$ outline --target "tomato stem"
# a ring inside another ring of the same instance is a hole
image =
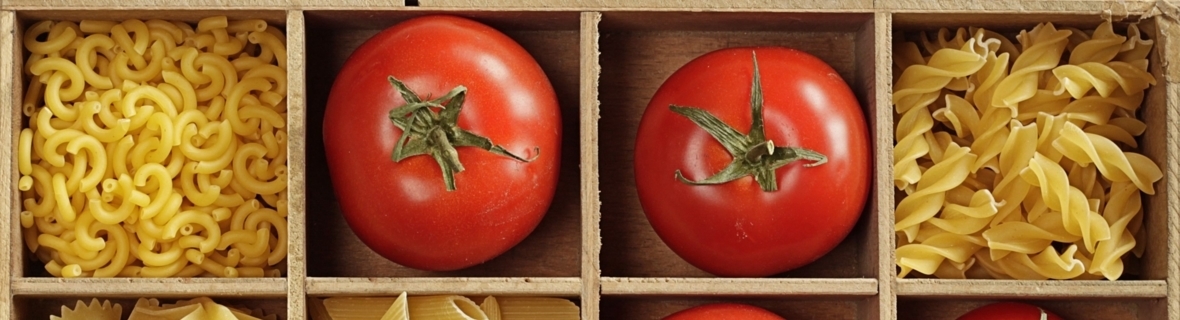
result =
[[[827,163],[827,157],[816,151],[800,147],[776,147],[773,141],[766,138],[764,126],[763,107],[764,98],[756,53],[752,53],[754,70],[751,92],[752,125],[748,134],[742,134],[707,111],[698,108],[670,105],[671,111],[686,117],[711,135],[733,156],[732,162],[725,168],[706,179],[694,181],[686,179],[679,169],[674,173],[677,180],[690,185],[709,185],[725,183],[747,176],[753,176],[764,192],[775,192],[778,188],[775,170],[795,161],[804,160],[813,161],[803,166],[812,167]]]
[[[388,112],[390,120],[403,131],[391,155],[393,161],[397,162],[410,157],[420,155],[430,155],[440,166],[447,191],[456,191],[454,174],[465,170],[458,156],[457,147],[475,147],[523,162],[530,162],[539,156],[539,147],[534,147],[534,156],[526,159],[511,153],[499,145],[494,144],[490,139],[460,128],[457,123],[467,90],[464,86],[458,86],[439,98],[424,101],[404,84],[393,76],[389,76],[388,80],[407,103]]]

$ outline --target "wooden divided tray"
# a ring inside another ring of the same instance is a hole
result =
[[[368,0],[253,0],[231,5],[216,1],[170,2],[154,0],[0,0],[0,107],[0,123],[8,133],[0,136],[0,206],[0,291],[0,319],[46,319],[63,305],[94,297],[128,302],[140,297],[183,298],[210,296],[236,304],[260,307],[285,319],[308,319],[309,299],[340,296],[389,296],[398,294],[539,295],[571,298],[582,308],[582,319],[657,319],[687,307],[715,301],[742,302],[762,306],[790,319],[950,319],[985,303],[1011,300],[1033,302],[1068,319],[1180,319],[1180,200],[1177,159],[1180,129],[1180,10],[1166,1],[1023,1],[914,0],[688,1],[423,0],[406,3]],[[59,279],[50,277],[24,246],[17,214],[20,210],[15,153],[18,134],[25,121],[19,106],[25,88],[23,36],[25,28],[38,20],[125,19],[172,19],[193,22],[211,15],[263,19],[286,31],[288,51],[289,251],[282,278]],[[1159,84],[1151,88],[1140,115],[1149,129],[1140,139],[1141,151],[1161,166],[1165,178],[1156,184],[1156,194],[1144,198],[1147,253],[1118,281],[1027,281],[898,279],[893,253],[895,192],[892,177],[894,134],[892,43],[906,35],[946,27],[981,26],[1009,33],[1045,22],[1090,29],[1106,20],[1115,20],[1117,29],[1133,21],[1155,42],[1150,69]],[[565,128],[559,182],[551,209],[533,234],[506,254],[487,263],[456,272],[423,272],[391,263],[364,246],[343,221],[328,174],[321,129],[329,88],[346,57],[368,37],[399,21],[430,14],[456,14],[484,22],[510,35],[537,59],[556,89]],[[782,44],[820,56],[846,80],[858,98],[870,128],[875,156],[870,200],[852,233],[828,255],[808,266],[769,278],[718,278],[690,266],[661,242],[644,217],[632,177],[633,146],[640,117],[652,94],[672,72],[695,57],[722,47]]]

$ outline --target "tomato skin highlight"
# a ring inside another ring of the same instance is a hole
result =
[[[1018,302],[999,302],[983,306],[975,309],[959,317],[958,320],[1041,320],[1043,312],[1047,320],[1062,320],[1062,318],[1048,311],[1032,305]]]
[[[670,248],[689,263],[705,271],[720,276],[762,277],[777,274],[808,264],[835,248],[849,233],[862,212],[867,197],[871,169],[869,136],[862,109],[848,86],[832,68],[814,56],[792,49],[779,47],[727,48],[700,56],[670,75],[653,97],[640,122],[635,149],[635,175],[638,194],[645,213],[654,230]],[[688,180],[702,180],[722,170],[735,158],[716,139],[687,118],[671,111],[669,105],[689,106],[706,110],[744,135],[751,128],[752,52],[757,52],[764,102],[765,135],[777,146],[794,146],[814,150],[827,156],[829,162],[813,167],[803,167],[807,162],[794,162],[776,170],[779,191],[763,192],[753,177],[745,177],[723,184],[704,186],[686,185],[673,177],[679,169]]]
[[[680,311],[662,319],[664,320],[783,320],[785,319],[762,308],[743,304],[725,303],[718,303],[714,304],[703,305]]]
[[[561,150],[561,115],[556,95],[545,73],[524,48],[503,33],[472,20],[450,16],[425,16],[404,21],[373,36],[352,53],[337,76],[330,94],[324,118],[324,140],[332,183],[345,219],[360,239],[377,253],[398,264],[422,270],[445,271],[462,269],[487,261],[506,252],[534,230],[550,206],[557,183]],[[454,174],[458,190],[447,192],[439,164],[429,155],[412,156],[395,163],[390,156],[402,132],[390,121],[389,111],[406,103],[387,78],[393,75],[422,98],[441,97],[456,86],[466,86],[467,92],[457,126],[487,138],[512,153],[535,160],[523,162],[472,147],[455,148],[465,170]]]

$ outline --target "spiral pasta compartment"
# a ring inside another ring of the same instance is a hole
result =
[[[28,84],[22,106],[28,125],[19,134],[17,158],[22,206],[20,218],[25,244],[55,277],[186,277],[197,276],[240,277],[281,276],[280,266],[287,256],[287,213],[286,54],[284,33],[262,20],[229,21],[225,16],[202,19],[195,26],[182,22],[157,20],[95,21],[42,21],[27,27],[23,43],[28,55],[25,72]]]
[[[1126,35],[1118,35],[1109,21],[1090,31],[1056,27],[1048,22],[1018,33],[1015,43],[992,31],[967,27],[952,33],[945,28],[932,37],[923,34],[917,42],[900,42],[895,45],[895,80],[893,102],[899,120],[895,126],[894,183],[900,192],[895,217],[897,236],[896,262],[902,277],[918,273],[944,278],[1049,279],[1117,279],[1124,274],[1126,253],[1141,256],[1144,250],[1142,194],[1155,194],[1154,184],[1162,178],[1162,171],[1151,159],[1135,151],[1137,136],[1144,134],[1147,125],[1136,117],[1148,87],[1156,83],[1147,68],[1153,40],[1145,39],[1135,24],[1129,25]]]

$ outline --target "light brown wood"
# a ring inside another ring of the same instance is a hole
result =
[[[1033,303],[1072,319],[1180,319],[1180,190],[1172,187],[1180,182],[1180,75],[1178,9],[1168,2],[1135,0],[1063,1],[875,0],[824,1],[578,0],[419,0],[421,7],[400,7],[401,1],[252,0],[232,5],[206,0],[176,4],[155,1],[3,0],[0,17],[0,104],[8,109],[0,117],[9,134],[0,139],[0,148],[8,152],[0,161],[0,206],[0,251],[0,307],[0,318],[46,318],[50,309],[73,303],[73,297],[131,298],[144,295],[178,298],[212,295],[278,312],[286,319],[306,319],[308,297],[446,293],[562,296],[578,300],[584,319],[656,319],[688,307],[716,301],[753,303],[792,319],[951,319],[991,301],[1018,299]],[[26,253],[15,214],[20,208],[11,153],[21,123],[18,102],[24,85],[21,41],[23,27],[39,19],[115,19],[152,17],[190,21],[212,14],[261,18],[284,27],[288,35],[289,179],[289,252],[285,279],[53,279]],[[1148,253],[1129,269],[1137,280],[1103,281],[1025,281],[896,279],[894,256],[892,162],[893,131],[891,47],[893,40],[940,27],[981,26],[1012,32],[1046,20],[1067,26],[1092,27],[1109,17],[1120,23],[1144,19],[1142,27],[1156,43],[1151,70],[1161,84],[1150,90],[1142,116],[1150,126],[1142,141],[1143,153],[1164,166],[1165,180],[1157,185],[1158,195],[1145,197]],[[332,80],[349,53],[372,34],[399,21],[436,12],[469,16],[505,31],[535,56],[557,89],[566,128],[559,190],[548,216],[529,239],[500,258],[468,270],[453,272],[421,272],[390,263],[362,245],[339,216],[324,162],[320,119]],[[639,117],[653,92],[671,72],[694,57],[717,48],[747,45],[787,45],[808,51],[828,61],[854,89],[874,132],[874,194],[853,234],[829,255],[802,269],[767,279],[719,279],[694,268],[670,251],[649,227],[635,195],[630,156]]]
[[[582,230],[581,291],[581,318],[586,319],[599,319],[601,269],[600,265],[601,243],[600,223],[601,219],[601,201],[599,197],[598,166],[598,121],[600,117],[598,88],[601,69],[599,62],[599,38],[598,25],[601,20],[601,14],[596,12],[587,12],[581,14],[580,39],[580,95],[579,99],[581,180]]]
[[[0,317],[15,318],[11,292],[12,265],[10,261],[13,254],[10,244],[13,232],[19,230],[18,215],[12,213],[21,210],[18,202],[19,196],[17,188],[12,183],[18,179],[14,163],[16,139],[15,128],[19,128],[20,108],[13,107],[12,93],[14,86],[13,67],[12,63],[14,51],[8,49],[13,47],[13,28],[15,24],[14,11],[0,11],[0,108],[7,109],[0,112],[0,124],[12,129],[0,131],[5,133],[0,138],[0,149],[4,155],[0,160],[0,208],[0,236]]]
[[[248,0],[240,1],[206,0],[178,1],[174,2],[154,0],[110,0],[88,1],[58,0],[6,0],[3,4],[5,8],[19,10],[56,9],[89,9],[94,8],[101,9],[174,10],[212,9],[217,10],[233,10],[242,8],[261,9],[276,9],[280,10],[293,9],[338,9],[347,8],[366,9],[386,7],[395,7],[404,5],[404,0],[335,0],[329,1],[307,0]]]
[[[960,0],[876,0],[876,8],[897,11],[922,11],[931,12],[954,11],[968,12],[989,11],[1036,12],[1067,12],[1101,14],[1105,12],[1116,16],[1141,13],[1149,11],[1154,7],[1157,1],[1153,0],[1012,0],[979,1]]]
[[[1170,186],[1180,186],[1180,152],[1177,147],[1180,142],[1180,97],[1180,63],[1169,63],[1163,70],[1160,84],[1166,88],[1167,112],[1167,153],[1166,172],[1171,173],[1165,177],[1165,183]],[[1167,291],[1166,308],[1168,319],[1180,319],[1180,246],[1177,242],[1180,238],[1180,219],[1177,215],[1180,210],[1180,187],[1171,187],[1166,194],[1168,199],[1167,207],[1169,212],[1167,219],[1168,231],[1167,258]],[[1166,18],[1156,19],[1159,32],[1159,45],[1163,50],[1163,57],[1180,57],[1180,48],[1176,42],[1180,40],[1180,27],[1174,19]]]
[[[873,33],[871,46],[874,50],[870,54],[874,58],[868,69],[873,71],[871,78],[874,82],[869,93],[868,111],[870,125],[873,135],[875,173],[874,180],[874,195],[869,204],[876,220],[871,223],[870,234],[876,243],[865,245],[875,247],[876,252],[864,255],[872,258],[878,264],[872,268],[878,281],[878,295],[870,299],[871,303],[865,309],[862,318],[889,319],[896,319],[896,272],[893,252],[895,237],[893,232],[894,210],[892,173],[893,155],[893,139],[892,74],[892,29],[892,15],[888,13],[875,13],[872,27],[865,31]]]
[[[875,5],[873,0],[836,0],[832,1],[818,0],[785,1],[775,0],[746,0],[724,1],[702,0],[584,0],[564,1],[542,0],[420,0],[419,5],[423,7],[487,8],[551,8],[567,10],[579,9],[592,10],[626,10],[672,8],[679,9],[691,8],[696,9],[719,10],[778,9],[811,9],[844,10],[870,9]]]
[[[251,297],[283,297],[288,294],[286,279],[280,278],[239,278],[235,279],[215,278],[168,278],[158,279],[136,278],[94,279],[30,278],[19,278],[12,281],[12,295],[47,297],[61,296],[104,297],[124,297],[131,298],[147,296],[154,297],[171,297],[175,298],[204,296]]]
[[[633,278],[605,277],[601,280],[603,296],[694,296],[698,297],[717,296],[741,296],[745,297],[762,296],[785,297],[851,297],[862,296],[867,297],[877,295],[877,279],[792,279],[770,278],[744,278],[726,279],[704,278]]]
[[[287,320],[301,320],[307,317],[305,296],[307,270],[306,219],[306,196],[309,190],[306,181],[306,141],[307,137],[306,64],[306,43],[305,24],[303,11],[288,11],[286,23],[287,47],[287,75],[288,95],[287,99],[288,165],[288,208],[287,224],[288,238],[287,273]]]
[[[951,280],[929,279],[898,279],[897,296],[902,297],[995,298],[1013,297],[1030,298],[1067,298],[1090,297],[1130,298],[1164,298],[1167,292],[1165,280],[1081,281],[1038,281],[1016,280]]]
[[[579,297],[582,293],[581,279],[577,277],[547,278],[494,278],[434,277],[384,278],[361,278],[349,277],[331,278],[309,277],[307,281],[307,294],[311,296],[395,296],[405,291],[415,295],[453,294],[468,295],[536,295],[570,297]]]

